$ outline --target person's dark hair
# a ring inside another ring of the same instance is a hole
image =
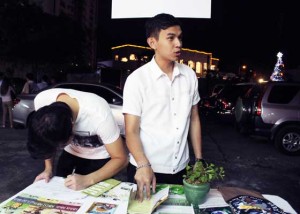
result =
[[[49,82],[49,79],[47,75],[43,75],[41,79],[43,81],[47,83]]]
[[[4,77],[2,81],[1,86],[0,94],[2,95],[6,95],[9,89],[10,84],[10,80],[6,77]]]
[[[26,76],[26,78],[30,80],[34,80],[34,76],[33,73],[27,73]]]
[[[145,24],[146,34],[146,38],[152,37],[158,38],[159,36],[159,32],[173,26],[180,26],[181,28],[181,24],[180,21],[173,16],[169,14],[161,13],[147,20]]]
[[[62,102],[55,102],[50,105],[42,107],[34,113],[28,125],[28,138],[27,147],[30,154],[33,158],[38,159],[47,159],[52,157],[60,146],[66,144],[72,134],[72,112],[69,106]]]

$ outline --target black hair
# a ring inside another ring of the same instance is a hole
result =
[[[181,24],[179,20],[174,17],[174,16],[169,14],[161,13],[147,20],[145,24],[146,34],[146,38],[152,37],[158,38],[159,34],[159,32],[173,26],[180,26],[181,28]]]
[[[72,134],[72,112],[70,107],[66,104],[62,102],[55,102],[50,105],[42,107],[34,113],[28,124],[28,138],[27,147],[30,154],[33,158],[38,159],[47,159],[52,157],[60,146],[66,144]]]
[[[30,80],[34,80],[34,76],[33,73],[29,72],[31,73],[28,73],[26,74],[26,78]]]

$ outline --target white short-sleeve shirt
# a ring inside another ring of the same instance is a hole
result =
[[[127,78],[124,89],[123,102],[123,113],[140,116],[140,135],[144,151],[151,164],[153,171],[159,173],[174,174],[184,169],[188,163],[189,159],[189,153],[187,137],[188,135],[190,120],[192,106],[197,104],[200,99],[198,88],[198,81],[194,71],[184,64],[175,63],[172,80],[170,80],[166,74],[162,72],[153,58],[150,62],[137,69]],[[130,164],[137,165],[132,155],[130,153]]]
[[[120,131],[114,119],[110,108],[107,102],[102,98],[92,93],[77,91],[78,90],[56,88],[55,89],[51,89],[40,92],[36,97],[34,101],[35,109],[37,110],[44,106],[49,105],[57,100],[58,95],[64,93],[77,100],[79,104],[79,110],[73,129],[74,136],[71,144],[70,144],[65,147],[65,151],[82,158],[91,159],[104,159],[110,157],[104,145],[105,144],[109,144],[117,140],[120,134]]]

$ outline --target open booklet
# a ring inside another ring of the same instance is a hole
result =
[[[157,191],[155,192],[157,193],[152,193],[150,199],[145,199],[141,202],[140,202],[135,199],[136,195],[136,190],[131,196],[131,197],[128,208],[128,214],[151,214],[155,209],[156,208],[168,198],[169,192],[169,186],[166,186],[166,187]]]

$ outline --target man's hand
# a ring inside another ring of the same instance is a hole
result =
[[[86,175],[74,174],[72,175],[68,175],[64,182],[65,186],[73,190],[81,190],[86,188],[90,186],[87,181],[87,177]]]
[[[153,171],[151,167],[143,167],[138,169],[137,169],[136,173],[134,178],[135,178],[137,185],[137,192],[136,199],[142,202],[144,198],[144,187],[146,191],[146,198],[149,199],[150,199],[151,195],[151,183],[152,185],[152,191],[155,192],[156,186],[156,178]]]
[[[35,182],[40,181],[38,180],[42,180],[44,179],[46,183],[48,183],[52,177],[53,176],[52,171],[48,170],[45,170],[37,176],[34,181]]]

